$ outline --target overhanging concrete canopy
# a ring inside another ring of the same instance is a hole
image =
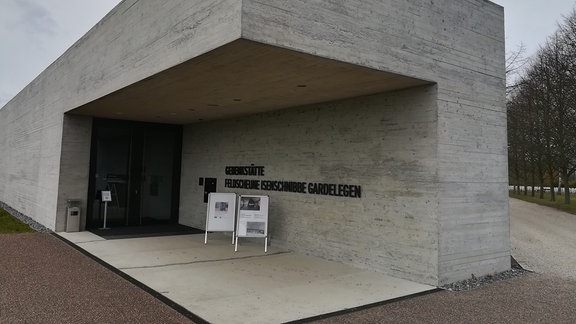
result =
[[[424,85],[431,82],[376,70],[364,67],[242,39],[240,39],[124,88],[72,110],[70,113],[97,117],[177,124],[189,124],[197,122],[227,118],[309,104],[336,100]]]

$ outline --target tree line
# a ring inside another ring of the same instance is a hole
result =
[[[544,198],[544,187],[551,187],[551,200],[555,201],[554,185],[561,180],[563,186],[565,203],[570,203],[569,181],[576,171],[576,9],[560,23],[556,31],[530,60],[522,67],[522,71],[514,84],[508,87],[507,100],[508,126],[509,180],[515,191],[520,192],[523,186],[524,194],[528,193],[530,186],[533,197],[535,194],[535,187],[540,187],[540,198]],[[513,73],[517,69],[519,54],[515,53],[507,63],[507,73]]]

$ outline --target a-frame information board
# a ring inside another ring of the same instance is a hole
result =
[[[268,220],[269,198],[268,196],[250,195],[240,195],[238,205],[236,233],[235,250],[237,252],[238,238],[242,237],[265,238],[265,252],[267,252],[267,247],[268,239],[267,241]]]

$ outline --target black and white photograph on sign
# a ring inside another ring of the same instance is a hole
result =
[[[264,222],[247,222],[246,225],[246,232],[248,235],[252,234],[261,235],[265,235],[265,229],[266,223]]]
[[[260,197],[241,197],[240,206],[240,210],[260,211]]]

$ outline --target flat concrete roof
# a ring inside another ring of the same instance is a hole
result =
[[[84,250],[144,284],[203,319],[212,323],[274,323],[298,320],[388,300],[435,289],[435,287],[412,282],[371,271],[359,269],[339,263],[303,255],[277,248],[272,244],[265,254],[263,243],[247,241],[241,243],[237,253],[231,243],[231,237],[221,233],[210,234],[208,244],[204,244],[204,234],[151,237],[109,240],[88,232],[57,233],[62,237]]]
[[[105,118],[123,119],[150,122],[180,124],[186,124],[253,114],[257,113],[390,91],[423,85],[431,82],[382,71],[243,39],[239,39],[230,43],[86,104],[71,111],[70,113]]]

